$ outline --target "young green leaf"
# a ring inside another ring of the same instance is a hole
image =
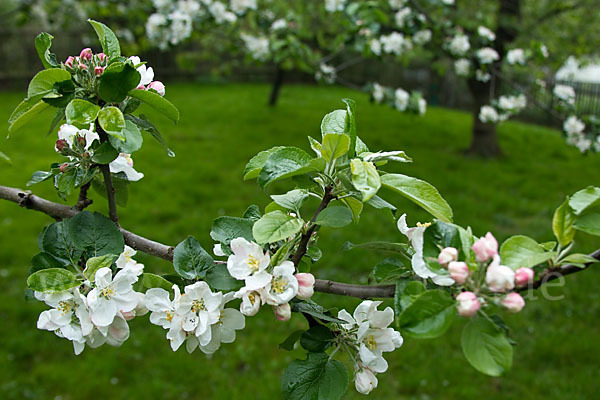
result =
[[[346,120],[347,110],[335,110],[329,113],[322,119],[321,126],[321,132],[323,137],[327,134],[331,133],[336,134],[341,134],[346,133]]]
[[[275,211],[266,214],[259,220],[255,222],[252,230],[254,238],[258,244],[264,244],[271,243],[286,239],[300,232],[304,224],[304,220],[293,217],[280,211]]]
[[[554,234],[561,246],[565,246],[573,241],[575,234],[575,230],[573,226],[575,216],[574,215],[569,205],[569,198],[567,198],[563,204],[555,210],[552,222],[552,227]]]
[[[138,71],[132,66],[130,62],[125,63],[121,62],[115,62],[107,67],[100,77],[98,87],[98,94],[106,103],[119,103],[123,101],[131,90],[137,87],[140,81],[141,77]]]
[[[50,171],[51,172],[43,171],[37,171],[32,174],[32,176],[30,179],[26,184],[26,186],[31,186],[49,179],[54,176],[54,173]]]
[[[258,183],[264,187],[276,181],[315,171],[322,171],[325,167],[325,160],[321,158],[313,159],[307,152],[295,147],[284,147],[271,153],[266,160],[258,176]]]
[[[308,190],[302,189],[296,189],[289,191],[285,194],[281,195],[272,195],[270,196],[277,204],[286,209],[298,212],[300,209],[303,203],[309,196]]]
[[[173,284],[164,278],[162,276],[150,273],[143,273],[138,280],[134,286],[134,290],[144,293],[149,289],[154,288],[161,288],[171,293]]]
[[[71,80],[71,74],[66,70],[59,68],[52,68],[44,70],[37,73],[31,81],[28,87],[27,99],[32,102],[36,102],[44,97],[53,98],[62,96],[58,92],[55,85],[62,82]]]
[[[243,281],[237,280],[230,275],[225,265],[215,265],[207,271],[206,275],[205,280],[212,289],[218,291],[236,291],[240,289],[243,285]]]
[[[118,157],[119,153],[109,142],[104,142],[97,147],[94,151],[93,158],[92,156],[92,161],[99,164],[108,164],[114,160]]]
[[[245,168],[244,173],[243,179],[246,180],[253,179],[258,177],[265,163],[270,155],[275,152],[279,150],[285,148],[282,146],[279,146],[266,150],[260,152],[250,159]]]
[[[210,234],[211,238],[216,241],[228,246],[233,239],[240,237],[244,238],[249,241],[253,240],[252,228],[254,224],[254,220],[246,218],[233,217],[229,216],[223,216],[215,219],[212,226]]]
[[[191,280],[204,278],[208,270],[216,265],[215,264],[213,259],[192,236],[188,236],[185,240],[178,244],[175,249],[173,255],[173,264],[176,272],[185,279]]]
[[[587,233],[591,235],[600,236],[600,213],[591,213],[581,216],[577,217],[573,225],[574,228],[580,231]]]
[[[114,137],[125,142],[126,138],[124,132],[126,125],[124,117],[120,109],[116,107],[112,106],[107,106],[100,110],[98,114],[98,121],[103,130],[109,135]]]
[[[111,145],[120,153],[124,153],[129,154],[133,153],[141,148],[143,143],[143,138],[141,133],[138,127],[130,120],[125,120],[125,128],[122,133],[125,135],[125,141],[121,140],[114,136],[109,136],[109,140]]]
[[[346,104],[346,109],[347,113],[345,121],[345,131],[349,136],[351,140],[350,144],[349,155],[352,158],[355,154],[355,148],[357,140],[356,118],[355,113],[356,104],[354,100],[345,98],[341,100]]]
[[[301,335],[300,342],[301,346],[308,351],[313,352],[323,352],[331,346],[334,337],[330,329],[325,326],[321,325],[315,325]]]
[[[474,317],[464,328],[462,334],[461,341],[463,352],[468,362],[478,371],[491,376],[499,376],[508,371],[512,365],[513,349],[503,330],[499,329],[495,324],[485,318],[479,317]]]
[[[121,52],[119,42],[114,32],[103,23],[88,19],[88,21],[92,26],[95,30],[102,47],[103,51],[109,59],[113,59],[120,56]]]
[[[400,174],[386,174],[381,177],[381,181],[383,186],[392,190],[402,195],[415,203],[427,211],[435,217],[445,222],[452,222],[453,214],[452,210],[446,201],[442,197],[436,188],[426,182],[413,177]]]
[[[414,337],[421,338],[435,338],[441,336],[451,325],[456,315],[456,303],[449,293],[441,290],[429,290],[418,295],[411,304],[406,307],[399,316],[399,326],[402,332]]]
[[[316,225],[326,226],[336,228],[340,228],[348,225],[352,222],[353,218],[352,211],[344,206],[330,206],[320,212],[315,221]]]
[[[35,42],[35,47],[39,57],[45,69],[56,67],[60,65],[56,59],[56,55],[50,52],[50,48],[52,43],[53,36],[45,32],[42,32],[36,37]]]
[[[92,213],[87,211],[84,211],[65,221],[66,234],[68,238],[73,244],[76,249],[88,252],[92,256],[96,257],[108,254],[122,254],[124,247],[124,241],[123,236],[115,224],[109,219],[101,214],[96,212]]]
[[[336,159],[346,154],[350,148],[350,138],[347,134],[342,134],[328,133],[323,136],[323,143],[321,149],[321,156],[330,163]]]
[[[171,103],[162,96],[154,92],[140,89],[129,90],[128,94],[129,96],[137,99],[145,103],[151,107],[155,110],[161,113],[170,119],[174,122],[177,123],[179,119],[179,112],[177,108]]]
[[[168,147],[164,139],[161,134],[155,126],[148,120],[144,114],[140,114],[139,118],[134,116],[130,114],[126,114],[125,118],[134,122],[139,129],[144,131],[150,134],[166,151],[169,157],[175,157],[175,153]]]
[[[81,283],[72,272],[62,268],[48,268],[36,272],[30,275],[27,280],[27,285],[30,289],[41,292],[50,293],[60,292],[77,286]]]
[[[11,133],[19,129],[35,118],[35,117],[50,106],[48,104],[41,100],[33,98],[35,99],[22,101],[15,109],[9,118],[8,122],[9,126],[8,130],[10,134]]]
[[[500,249],[500,256],[503,264],[515,270],[521,267],[530,268],[545,262],[553,257],[557,254],[551,251],[547,251],[539,244],[535,240],[523,235],[518,235],[516,236],[512,236],[503,243]]]
[[[86,263],[86,267],[83,272],[83,276],[92,282],[96,281],[95,280],[95,275],[98,270],[105,267],[110,268],[113,263],[118,257],[118,256],[111,254],[107,254],[97,257],[92,257],[88,259]]]
[[[96,119],[100,110],[99,106],[83,99],[74,99],[66,106],[65,113],[67,123],[81,129],[89,129],[91,123],[93,123]]]
[[[572,195],[569,200],[569,205],[573,210],[575,215],[578,216],[591,209],[600,205],[600,188],[591,186],[579,191]]]
[[[352,182],[355,188],[361,192],[363,197],[363,202],[370,200],[377,192],[381,186],[381,179],[373,163],[363,161],[359,159],[353,159],[350,164],[352,176]]]

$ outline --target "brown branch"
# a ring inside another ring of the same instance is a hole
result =
[[[76,208],[53,202],[19,189],[4,186],[0,185],[0,198],[17,203],[23,207],[41,212],[57,219],[70,218],[79,212]],[[368,298],[394,298],[395,285],[380,285],[376,286],[349,284],[325,280],[317,279],[315,283],[315,290],[324,293],[355,297],[363,299]],[[126,244],[137,250],[172,262],[174,247],[157,242],[135,234],[120,227]],[[566,276],[586,269],[590,264],[586,264],[584,268],[568,265],[547,271],[536,281],[527,287],[516,290],[520,292],[530,288],[536,289],[548,282],[556,279],[560,276]],[[589,255],[600,260],[600,249]]]
[[[87,194],[89,189],[91,185],[91,182],[88,182],[88,183],[81,186],[79,194],[78,200],[74,207],[78,210],[81,211],[93,203],[93,200],[87,198]]]
[[[311,225],[309,229],[301,236],[301,240],[295,253],[292,257],[291,260],[297,268],[302,258],[306,253],[308,245],[313,233],[317,230],[317,226],[315,223],[318,216],[328,205],[335,197],[335,196],[331,194],[333,187],[330,185],[325,188],[325,192],[323,196],[322,200],[317,209],[311,221]]]

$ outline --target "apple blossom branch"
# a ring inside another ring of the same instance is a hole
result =
[[[0,185],[0,198],[16,203],[23,207],[41,212],[57,220],[72,217],[80,212],[77,208],[53,202],[35,195],[28,191]],[[324,293],[355,297],[363,299],[370,298],[393,298],[395,293],[395,285],[369,285],[349,284],[326,280],[317,279],[315,283],[315,290]],[[163,244],[143,237],[119,227],[127,245],[137,250],[172,262],[173,258],[174,247]],[[573,265],[568,265],[546,270],[539,278],[528,286],[516,290],[520,292],[530,289],[537,289],[545,283],[556,279],[561,276],[569,275],[586,269],[590,264],[586,264],[583,268]],[[589,255],[600,260],[600,249]]]

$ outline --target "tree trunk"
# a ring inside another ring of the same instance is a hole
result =
[[[279,66],[277,66],[276,71],[275,77],[273,82],[268,105],[272,107],[276,105],[279,96],[280,90],[284,80],[284,70]]]
[[[467,152],[468,154],[491,158],[499,156],[502,153],[500,148],[496,131],[496,124],[484,123],[479,119],[480,108],[485,105],[489,105],[492,96],[491,91],[491,82],[481,82],[471,78],[467,83],[473,99],[473,108],[472,112],[473,118],[472,139],[470,147]]]

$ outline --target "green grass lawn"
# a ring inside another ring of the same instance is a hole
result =
[[[242,182],[242,172],[247,160],[257,152],[275,145],[293,145],[309,150],[306,135],[318,136],[322,115],[342,106],[341,97],[356,98],[358,133],[372,149],[405,150],[415,163],[391,168],[428,181],[435,185],[454,208],[456,223],[472,226],[476,234],[492,231],[500,240],[521,232],[540,241],[552,240],[550,223],[553,211],[569,193],[600,182],[599,156],[582,157],[575,149],[566,146],[558,132],[535,126],[508,122],[498,128],[505,156],[494,161],[463,157],[462,152],[469,145],[471,120],[466,113],[433,108],[423,118],[401,114],[385,107],[370,104],[365,94],[329,87],[284,86],[278,107],[265,107],[269,88],[265,85],[171,85],[167,87],[168,98],[181,109],[181,123],[175,126],[157,116],[158,124],[177,158],[168,158],[161,147],[147,136],[144,148],[135,158],[135,167],[147,176],[130,187],[129,206],[119,210],[123,227],[164,243],[176,244],[191,233],[208,249],[213,247],[209,234],[212,220],[219,215],[240,215],[249,204],[267,205],[270,199],[254,182]],[[0,200],[0,397],[4,399],[214,399],[279,399],[281,373],[291,360],[302,356],[300,349],[288,354],[276,347],[289,333],[306,325],[297,314],[289,323],[278,322],[267,307],[251,319],[234,344],[225,345],[210,358],[200,353],[172,352],[162,330],[142,317],[131,322],[132,337],[120,348],[102,347],[74,357],[71,343],[35,326],[44,304],[24,301],[25,280],[31,258],[37,251],[37,235],[50,218]],[[478,373],[465,362],[460,349],[461,320],[443,338],[419,341],[407,338],[403,347],[387,357],[391,369],[379,376],[379,387],[371,395],[371,399],[503,399],[592,399],[600,393],[599,362],[600,272],[594,268],[566,278],[566,286],[549,290],[552,295],[565,297],[560,301],[530,300],[522,314],[505,316],[517,344],[513,369],[504,378],[489,378]],[[365,282],[371,267],[387,256],[360,251],[340,252],[344,241],[403,240],[389,214],[368,208],[358,225],[339,230],[323,229],[320,242],[325,257],[312,269],[315,276],[350,282]],[[13,166],[0,165],[0,184],[23,187],[33,171],[46,169],[57,157],[53,149],[55,136],[46,137],[47,123],[37,123],[0,142],[0,148],[13,158]],[[409,222],[426,221],[427,215],[407,201],[390,193],[384,196],[409,216]],[[0,98],[0,121],[5,121],[24,94],[20,93],[1,93]],[[359,300],[317,294],[314,299],[329,307],[355,308]],[[142,254],[139,258],[151,272],[168,272],[171,264]],[[59,201],[49,182],[32,187],[34,193]],[[576,245],[581,252],[598,248],[599,240],[582,236]],[[106,211],[103,199],[96,195],[90,209]],[[362,398],[351,385],[347,399]]]

